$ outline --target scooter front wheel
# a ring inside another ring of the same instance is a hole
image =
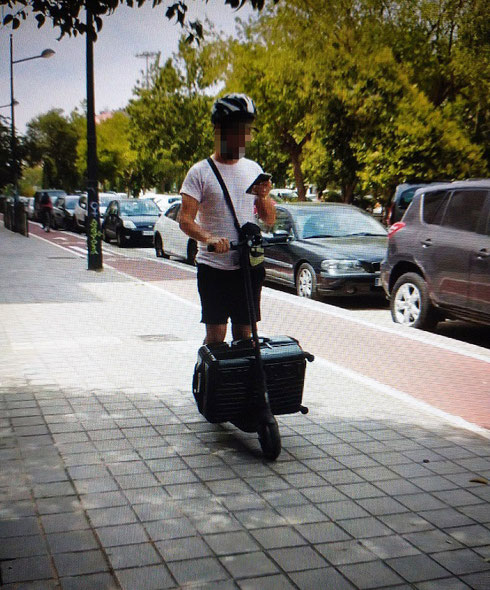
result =
[[[275,460],[279,455],[281,451],[281,441],[279,429],[277,422],[274,417],[272,421],[268,421],[260,425],[258,429],[258,435],[260,444],[265,457],[270,460]]]

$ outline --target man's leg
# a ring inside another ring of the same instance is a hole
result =
[[[251,338],[251,325],[232,323],[232,334],[233,340],[247,339]]]
[[[206,336],[203,344],[214,344],[224,342],[226,335],[227,324],[206,324]]]

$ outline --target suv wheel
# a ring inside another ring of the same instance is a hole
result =
[[[400,277],[396,282],[393,289],[390,300],[390,308],[393,321],[400,324],[425,330],[431,330],[436,326],[440,318],[430,299],[427,283],[421,276],[415,273],[406,273]]]

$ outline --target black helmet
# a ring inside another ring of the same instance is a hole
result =
[[[229,94],[215,101],[212,109],[211,120],[213,125],[226,123],[235,121],[248,122],[252,122],[256,116],[256,108],[252,99],[244,94],[233,93],[235,94]]]

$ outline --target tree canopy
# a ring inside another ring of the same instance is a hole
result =
[[[72,191],[79,187],[80,177],[76,166],[77,144],[80,138],[76,128],[63,114],[62,109],[54,109],[44,114],[39,116],[27,123],[27,131],[24,140],[27,162],[31,165],[41,165],[43,173],[43,187],[62,188],[67,191]]]
[[[182,181],[188,168],[198,160],[209,155],[213,147],[213,134],[209,116],[212,98],[203,93],[213,81],[208,75],[213,63],[213,55],[207,47],[190,47],[182,38],[177,54],[160,66],[157,60],[152,69],[149,87],[139,87],[135,89],[135,98],[130,101],[127,110],[130,120],[130,144],[136,154],[137,164],[137,181],[141,189],[160,186],[162,190],[178,189],[177,185]]]
[[[155,61],[148,85],[138,84],[122,119],[98,127],[101,173],[106,183],[128,182],[133,190],[158,186],[166,190],[177,188],[188,167],[212,151],[212,128],[208,117],[215,94],[231,91],[248,93],[256,102],[259,114],[249,154],[271,173],[277,186],[295,185],[302,197],[308,184],[316,184],[319,189],[339,190],[345,202],[353,202],[367,192],[387,201],[395,185],[407,181],[447,180],[488,175],[490,164],[490,4],[482,0],[292,0],[277,3],[271,0],[260,14],[243,24],[238,39],[215,38],[202,33],[200,44],[188,45],[184,33],[177,54],[163,64]],[[127,1],[97,3],[103,16]],[[82,33],[73,24],[65,33]],[[78,154],[83,153],[83,140],[78,141]],[[225,3],[234,7],[245,4],[238,1]],[[255,2],[254,6],[260,9],[265,2]],[[171,2],[156,2],[170,8]],[[71,3],[49,2],[53,6]]]
[[[102,29],[104,17],[115,12],[120,5],[125,5],[131,8],[143,6],[147,1],[152,3],[153,7],[166,6],[165,17],[170,20],[174,20],[188,32],[188,40],[201,39],[203,35],[202,23],[197,19],[191,22],[186,18],[188,7],[186,0],[88,0],[81,2],[74,0],[55,1],[51,0],[0,0],[0,6],[5,6],[12,10],[3,17],[3,25],[11,25],[15,30],[32,12],[40,28],[47,20],[51,21],[53,26],[60,30],[60,36],[86,34],[87,28],[84,16],[85,8],[88,1],[94,18],[95,28],[97,32]],[[224,4],[234,9],[239,9],[248,3],[255,9],[261,11],[264,6],[265,0],[224,0]],[[279,0],[270,0],[275,3]],[[201,0],[205,3],[209,0]]]
[[[255,98],[260,108],[258,126],[290,161],[290,175],[302,195],[303,178],[323,188],[330,184],[340,188],[345,201],[351,202],[359,191],[371,191],[387,198],[397,183],[412,179],[457,178],[484,174],[488,171],[489,95],[489,8],[479,0],[465,2],[433,0],[290,0],[279,4],[245,29],[241,41],[230,43],[230,64],[224,75],[227,90],[244,89]],[[477,44],[470,32],[472,19],[476,22]],[[289,135],[287,144],[280,139]]]

